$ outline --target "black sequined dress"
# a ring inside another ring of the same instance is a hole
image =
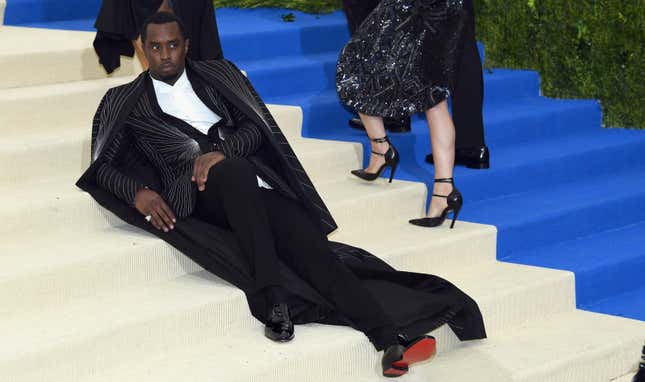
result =
[[[454,83],[463,44],[463,34],[466,18],[462,0],[383,0],[365,20],[356,33],[341,52],[337,67],[337,91],[341,100],[357,111],[367,115],[387,117],[399,117],[425,111],[448,98]]]

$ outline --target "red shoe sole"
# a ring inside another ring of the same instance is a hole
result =
[[[405,351],[401,360],[392,363],[392,367],[382,373],[386,377],[398,377],[404,375],[408,372],[410,365],[431,359],[436,353],[436,340],[431,337],[426,337],[409,346],[409,348]]]
[[[431,337],[426,337],[413,344],[404,352],[402,360],[396,363],[402,362],[408,366],[412,364],[425,361],[431,359],[436,353],[436,340]]]
[[[391,368],[383,372],[383,376],[388,378],[392,378],[399,377],[403,375],[407,374],[408,370],[400,370],[396,368]]]

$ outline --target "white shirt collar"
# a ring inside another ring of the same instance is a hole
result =
[[[151,74],[150,77],[153,83],[154,89],[157,94],[162,93],[169,93],[173,91],[187,89],[185,88],[192,87],[186,73],[186,68],[184,70],[174,85],[170,85],[165,82],[155,79]]]

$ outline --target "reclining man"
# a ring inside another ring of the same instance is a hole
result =
[[[450,283],[434,276],[396,271],[381,260],[360,249],[328,241],[326,235],[336,228],[336,224],[271,115],[248,81],[233,64],[225,60],[196,62],[185,59],[189,41],[185,38],[181,21],[171,13],[158,12],[144,23],[141,37],[150,68],[131,83],[109,90],[101,102],[95,116],[92,134],[92,164],[77,183],[100,203],[126,221],[155,234],[180,250],[207,270],[239,287],[245,292],[252,314],[265,324],[265,336],[276,341],[290,341],[294,335],[294,324],[313,322],[351,326],[365,333],[377,350],[384,350],[383,373],[389,377],[406,374],[409,364],[429,358],[435,351],[434,339],[424,334],[447,323],[462,340],[485,338],[485,331],[479,308],[474,301]]]

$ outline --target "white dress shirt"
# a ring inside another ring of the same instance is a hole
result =
[[[222,119],[202,102],[195,92],[184,69],[184,71],[174,85],[170,85],[151,76],[157,100],[162,111],[186,122],[202,133],[207,134],[209,130],[213,125]],[[258,186],[269,189],[272,187],[258,176]],[[220,138],[224,140],[222,133],[218,131]]]

